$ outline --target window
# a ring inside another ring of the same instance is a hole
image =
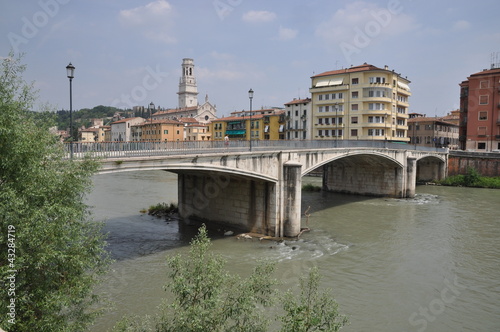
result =
[[[486,148],[486,143],[484,142],[478,142],[477,149],[481,150],[485,150]]]
[[[318,133],[319,136],[323,136],[323,130],[319,130]]]
[[[318,120],[319,122],[317,123],[322,124],[323,124],[323,118],[319,118]]]
[[[352,104],[351,106],[351,110],[354,111],[358,111],[358,104]]]
[[[351,92],[351,97],[354,98],[358,98],[358,91],[355,91]]]
[[[355,84],[359,84],[359,78],[352,78],[352,84],[355,85]]]
[[[380,103],[369,103],[369,110],[384,110],[385,108],[384,104]]]
[[[358,122],[358,117],[351,117],[351,123],[353,124],[357,124]]]
[[[329,112],[330,108],[330,106],[325,106],[325,112]]]
[[[318,98],[320,101],[323,100],[323,95],[320,94],[318,97]]]
[[[358,136],[358,130],[356,129],[351,129],[351,136]]]
[[[487,112],[485,111],[480,111],[479,114],[479,120],[487,120]]]
[[[343,98],[343,93],[338,93],[338,98],[341,99]]]
[[[325,94],[325,100],[329,100],[330,94]]]
[[[295,111],[295,116],[298,116],[298,110]]]
[[[370,83],[385,83],[385,77],[370,77],[369,80]]]
[[[325,124],[327,125],[331,124],[329,122],[329,118],[325,118]],[[333,118],[332,119],[333,121]]]
[[[489,81],[480,81],[480,89],[485,89],[489,88]]]
[[[319,112],[323,112],[324,108],[323,106],[319,106]]]
[[[480,95],[479,98],[479,104],[482,105],[487,105],[488,103],[489,96],[487,95]]]
[[[165,135],[168,134],[168,130],[164,130],[164,133]]]

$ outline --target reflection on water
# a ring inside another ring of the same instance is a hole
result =
[[[394,199],[352,196],[332,193],[304,192],[302,206],[304,212],[310,206],[308,224],[312,231],[302,234],[300,240],[281,242],[237,239],[233,237],[214,237],[212,248],[228,261],[228,269],[234,273],[247,274],[259,259],[268,259],[276,263],[276,277],[282,282],[281,289],[296,288],[299,277],[316,265],[323,276],[322,287],[331,287],[342,312],[350,317],[351,324],[342,330],[350,331],[500,331],[500,249],[498,243],[500,235],[500,222],[496,211],[500,197],[500,191],[480,189],[418,186],[415,199]],[[105,282],[98,290],[116,302],[116,307],[99,320],[93,331],[106,331],[124,314],[152,314],[164,295],[163,286],[166,281],[165,256],[188,250],[188,244],[197,228],[173,221],[167,222],[139,214],[139,210],[155,203],[176,201],[177,193],[176,176],[165,172],[151,171],[147,172],[123,173],[96,176],[94,191],[89,199],[98,220],[106,218],[106,229],[109,234],[109,249],[116,260]],[[309,183],[319,180],[311,178],[303,181]]]

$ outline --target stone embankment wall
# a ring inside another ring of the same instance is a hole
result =
[[[448,176],[463,174],[466,174],[469,167],[476,169],[482,176],[496,177],[500,176],[500,153],[483,153],[460,151],[450,151],[448,159]]]

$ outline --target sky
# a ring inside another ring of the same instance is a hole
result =
[[[2,0],[0,4],[0,58],[6,58],[11,50],[16,54],[24,54],[22,62],[28,66],[23,76],[26,81],[33,82],[39,93],[36,110],[48,104],[55,109],[69,109],[69,83],[65,67],[71,62],[76,68],[72,84],[73,110],[101,105],[128,108],[138,105],[146,106],[151,102],[163,108],[178,107],[177,93],[183,58],[194,58],[200,105],[206,98],[216,106],[218,117],[249,108],[248,89],[254,89],[253,108],[281,107],[295,98],[310,97],[311,76],[324,72],[368,63],[381,68],[386,65],[411,81],[410,112],[441,116],[459,107],[459,83],[472,74],[490,67],[492,62],[500,62],[500,1],[496,0],[425,0],[366,0],[362,1],[330,0],[32,0],[22,1]]]

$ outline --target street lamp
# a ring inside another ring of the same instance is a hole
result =
[[[69,64],[66,68],[67,72],[67,77],[69,78],[70,88],[70,157],[72,160],[73,156],[73,132],[72,128],[73,124],[72,117],[72,80],[74,77],[74,72],[75,68],[70,62]]]
[[[250,122],[249,126],[250,130],[250,135],[249,148],[251,152],[252,150],[252,132],[251,128],[252,122],[252,101],[254,92],[251,88],[248,92],[248,94],[250,102]]]
[[[153,102],[150,102],[149,106],[150,116],[150,130],[151,135],[150,137],[152,142],[153,140],[153,136],[152,132],[153,128],[152,123],[152,110],[153,110],[155,106]]]

